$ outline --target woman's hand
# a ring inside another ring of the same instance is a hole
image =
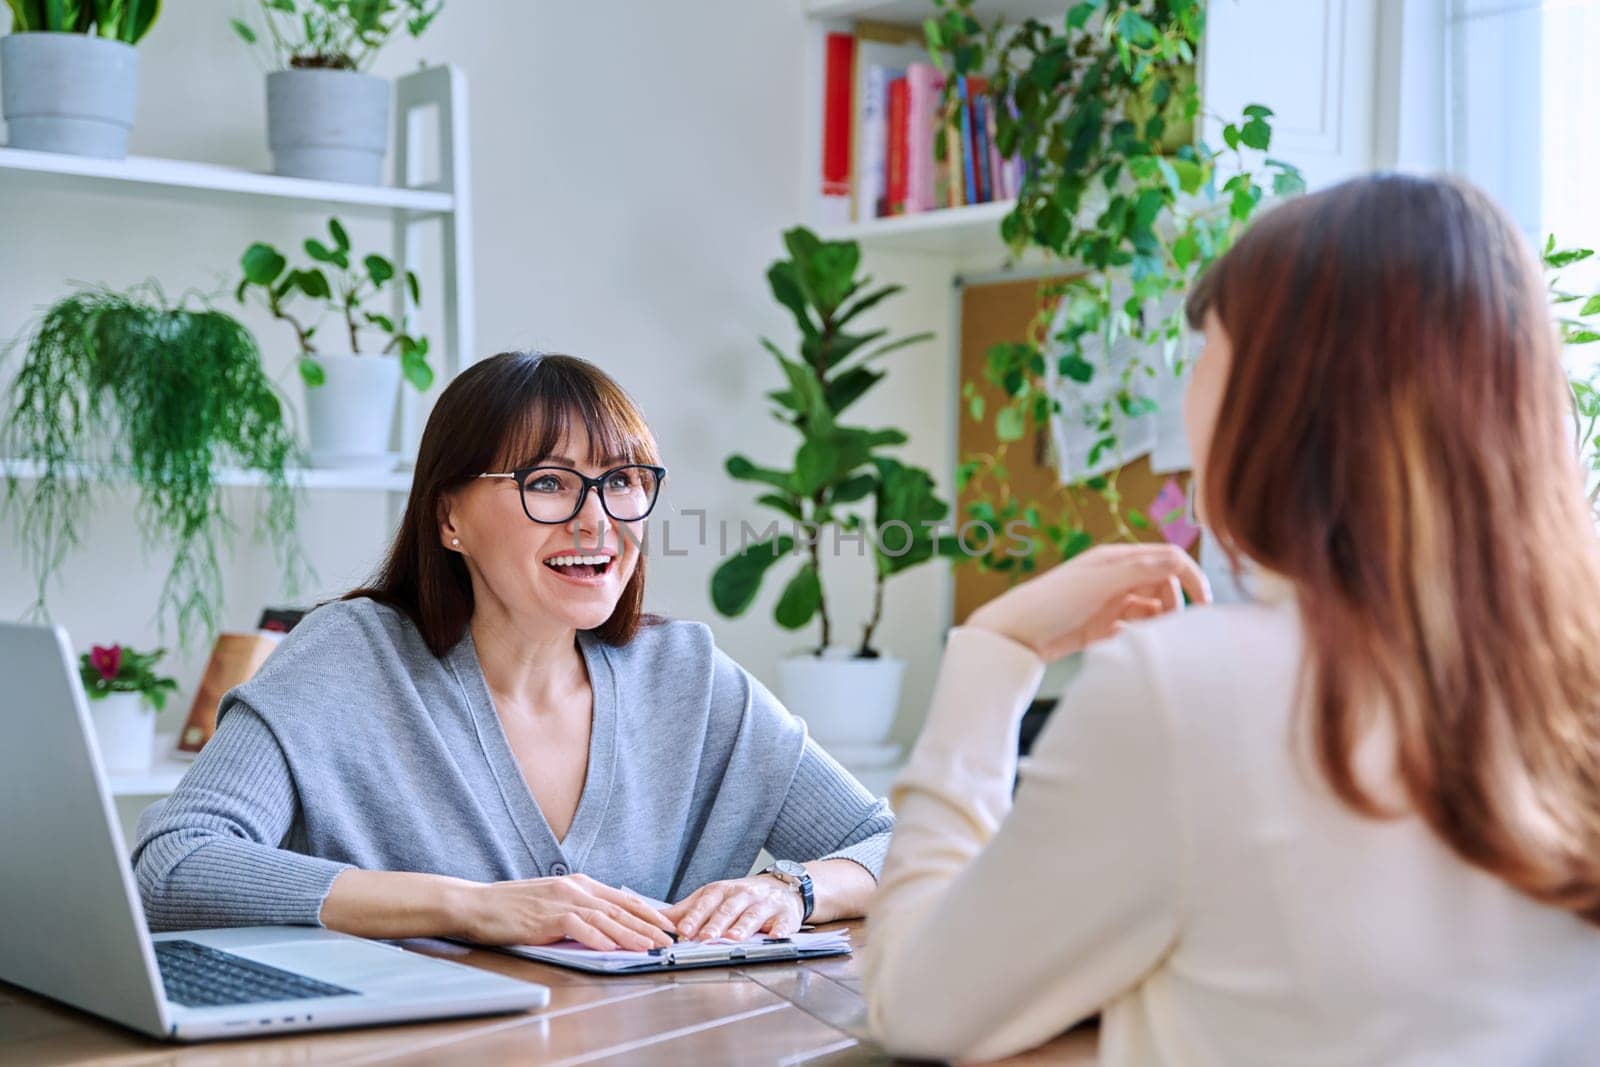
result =
[[[1120,631],[1125,622],[1157,616],[1183,607],[1183,591],[1196,603],[1210,603],[1211,595],[1208,580],[1192,558],[1176,546],[1157,544],[1133,544],[1095,547],[1015,587],[974,611],[963,625],[991,630],[1027,646],[1048,663]]]
[[[464,938],[483,944],[548,944],[568,937],[594,949],[643,951],[672,944],[673,922],[637,895],[605,885],[580,873],[565,876],[503,882],[464,884],[458,910],[465,922]]]
[[[759,875],[709,883],[666,910],[666,916],[674,923],[680,936],[687,939],[708,940],[720,937],[742,940],[763,932],[774,937],[786,937],[798,931],[802,923],[803,904],[795,888],[771,876]]]

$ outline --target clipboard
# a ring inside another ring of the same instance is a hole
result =
[[[848,931],[840,930],[817,933],[799,933],[787,938],[757,938],[741,941],[684,942],[646,951],[599,951],[569,941],[543,946],[523,945],[497,946],[498,950],[526,959],[595,974],[631,975],[843,956],[853,953]]]

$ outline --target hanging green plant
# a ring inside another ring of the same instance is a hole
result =
[[[1022,499],[1011,491],[1006,466],[1008,446],[1063,415],[1056,383],[1097,384],[1099,398],[1064,417],[1081,420],[1091,439],[1086,468],[1121,459],[1124,428],[1157,409],[1149,385],[1163,373],[1182,375],[1183,322],[1177,297],[1200,271],[1224,252],[1268,195],[1293,195],[1305,187],[1295,166],[1270,156],[1272,111],[1257,104],[1220,128],[1224,146],[1216,149],[1194,134],[1202,110],[1194,67],[1206,19],[1203,0],[1091,0],[1071,5],[1064,17],[984,26],[973,16],[973,0],[936,0],[940,13],[925,25],[928,49],[946,76],[945,107],[957,108],[960,78],[984,78],[995,101],[997,147],[1004,157],[1020,156],[1026,169],[1016,204],[999,225],[1001,236],[1017,256],[1030,248],[1061,264],[1069,280],[1040,283],[1039,313],[1026,336],[986,352],[984,378],[1004,392],[1004,403],[987,407],[973,382],[963,384],[968,417],[992,420],[1000,447],[992,454],[964,457],[957,471],[958,490],[971,489],[966,515],[1000,525],[1016,519],[1037,527],[1051,556],[1067,559],[1093,544],[1084,523],[1087,506],[1102,501],[1122,538],[1137,539],[1155,524],[1117,492],[1117,462],[1093,477],[1076,474],[1045,499]],[[1040,567],[1040,542],[1032,538],[1025,553],[1014,546],[976,558],[983,568],[1025,574]],[[1102,357],[1120,342],[1135,355],[1113,367]]]
[[[8,410],[0,430],[0,449],[9,460],[33,467],[28,478],[8,469],[3,507],[36,580],[35,614],[44,613],[49,582],[82,539],[95,485],[132,482],[139,496],[138,519],[147,546],[168,548],[174,555],[156,608],[162,631],[173,620],[182,642],[215,636],[222,599],[221,545],[236,529],[223,507],[218,467],[236,467],[261,475],[268,498],[258,517],[257,537],[270,539],[278,552],[290,596],[310,573],[295,533],[296,502],[285,472],[299,457],[278,392],[262,369],[254,337],[236,320],[214,308],[171,305],[153,282],[125,292],[85,287],[50,307],[26,341],[26,355],[10,389]]]

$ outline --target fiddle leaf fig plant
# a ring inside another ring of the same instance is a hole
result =
[[[1253,103],[1232,119],[1217,117],[1222,145],[1213,147],[1195,134],[1202,112],[1195,67],[1205,22],[1204,0],[1090,0],[1068,5],[1065,17],[983,25],[974,15],[974,0],[935,0],[939,11],[924,27],[933,62],[945,72],[945,107],[955,116],[962,79],[983,78],[995,100],[996,140],[1002,157],[1021,156],[1025,175],[1015,205],[1000,223],[1000,235],[1015,255],[1031,249],[1060,264],[1066,279],[1041,283],[1038,314],[1024,336],[986,352],[984,378],[1002,391],[1004,402],[988,406],[972,381],[962,387],[969,418],[992,421],[999,446],[993,453],[964,457],[956,476],[968,516],[1001,525],[1019,519],[1042,526],[1043,544],[1057,559],[1069,558],[1093,542],[1083,525],[1086,506],[1102,500],[1121,538],[1136,540],[1153,529],[1150,519],[1127,505],[1116,488],[1120,461],[1098,474],[1105,460],[1123,460],[1123,433],[1129,422],[1155,412],[1152,383],[1164,374],[1183,374],[1181,293],[1195,276],[1224,252],[1267,197],[1301,193],[1305,182],[1292,164],[1269,155],[1273,137],[1271,108]],[[1006,468],[1008,447],[1058,418],[1081,419],[1091,441],[1086,463],[1067,469],[1068,481],[1039,500],[1013,494]],[[976,555],[982,568],[1025,574],[1039,567],[1040,541],[1029,537],[1026,549]],[[1063,416],[1062,390],[1093,383],[1095,400]],[[1136,353],[1131,359],[1111,361],[1113,346]]]
[[[304,321],[295,309],[297,299],[309,300],[322,311],[338,314],[351,354],[362,354],[362,334],[376,332],[385,339],[382,344],[365,350],[376,355],[398,355],[404,377],[420,392],[430,388],[435,377],[427,359],[429,344],[427,337],[413,335],[404,320],[398,323],[389,315],[369,309],[368,302],[384,294],[389,285],[405,284],[412,306],[420,303],[420,285],[414,272],[407,270],[401,278],[390,260],[375,254],[365,255],[356,266],[349,235],[336,217],[328,222],[330,244],[311,237],[302,246],[313,265],[292,268],[286,256],[271,245],[259,242],[251,245],[241,257],[242,276],[234,293],[242,304],[253,296],[272,316],[293,328],[300,355],[298,365],[302,377],[309,386],[321,386],[326,373],[317,360],[316,334],[320,323]]]
[[[864,624],[856,656],[877,657],[872,640],[882,617],[884,583],[889,577],[957,549],[954,536],[937,537],[937,524],[949,514],[949,505],[938,497],[931,475],[879,451],[908,441],[905,432],[892,428],[872,429],[843,422],[844,413],[887,375],[876,363],[890,352],[928,340],[927,332],[891,339],[886,328],[864,329],[856,325],[859,317],[901,291],[898,285],[875,286],[860,270],[860,247],[854,241],[825,241],[801,226],[783,234],[788,256],[774,263],[766,275],[772,295],[792,315],[799,334],[798,351],[791,355],[766,338],[760,340],[783,374],[783,386],[766,393],[774,416],[795,430],[800,439],[787,466],[763,466],[738,453],[725,461],[729,476],[764,488],[756,501],[790,519],[794,533],[775,532],[754,544],[744,545],[714,571],[711,583],[712,603],[721,614],[736,618],[752,605],[767,572],[786,557],[800,557],[777,601],[773,616],[784,629],[798,629],[818,618],[820,625],[818,656],[834,643],[834,623],[822,579],[823,532],[845,532],[868,541],[875,564],[872,614]]]

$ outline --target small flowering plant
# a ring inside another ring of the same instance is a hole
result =
[[[80,674],[85,689],[91,699],[102,699],[115,692],[139,692],[158,712],[162,709],[168,694],[178,688],[176,679],[155,674],[154,666],[165,654],[165,648],[143,653],[120,645],[104,646],[95,645],[80,657]]]

